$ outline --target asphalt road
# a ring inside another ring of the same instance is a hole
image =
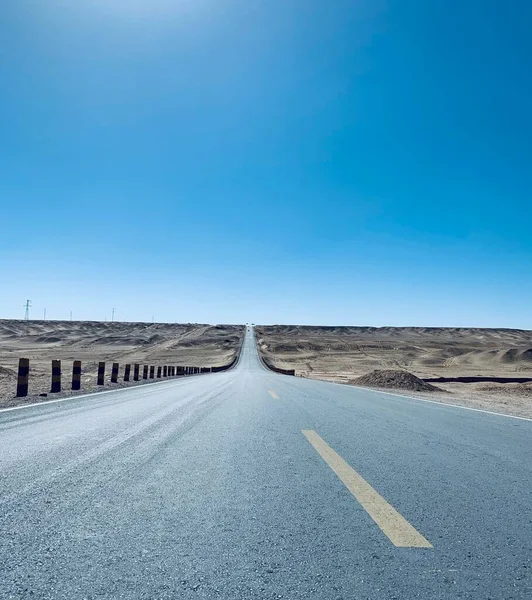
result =
[[[192,377],[15,410],[0,412],[0,598],[49,599],[285,598],[354,599],[532,599],[532,422],[331,384],[273,374],[260,366],[252,338],[248,335],[239,365],[231,372]]]

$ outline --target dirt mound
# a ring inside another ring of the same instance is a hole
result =
[[[370,387],[400,389],[414,391],[424,391],[428,392],[437,391],[443,391],[436,387],[427,383],[407,371],[397,370],[375,370],[367,374],[352,380],[352,384]]]

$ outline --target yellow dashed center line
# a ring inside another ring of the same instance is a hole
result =
[[[276,392],[272,390],[269,390],[268,392],[272,398],[276,400],[280,400],[280,398]]]
[[[398,547],[432,548],[431,544],[381,496],[339,455],[313,430],[301,430],[310,443],[322,458],[336,474],[392,543]]]

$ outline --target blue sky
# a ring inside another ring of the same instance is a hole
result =
[[[45,306],[49,318],[104,319],[115,306],[118,320],[389,325],[431,325],[532,327],[532,109],[532,39],[529,35],[531,3],[484,0],[371,0],[171,0],[4,0],[0,9],[0,227],[1,317],[22,317],[25,298],[33,300],[32,317],[40,317]]]

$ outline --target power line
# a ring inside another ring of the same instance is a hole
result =
[[[24,304],[25,310],[25,315],[24,320],[27,321],[29,320],[29,309],[31,306],[31,300],[27,299],[25,305]]]

